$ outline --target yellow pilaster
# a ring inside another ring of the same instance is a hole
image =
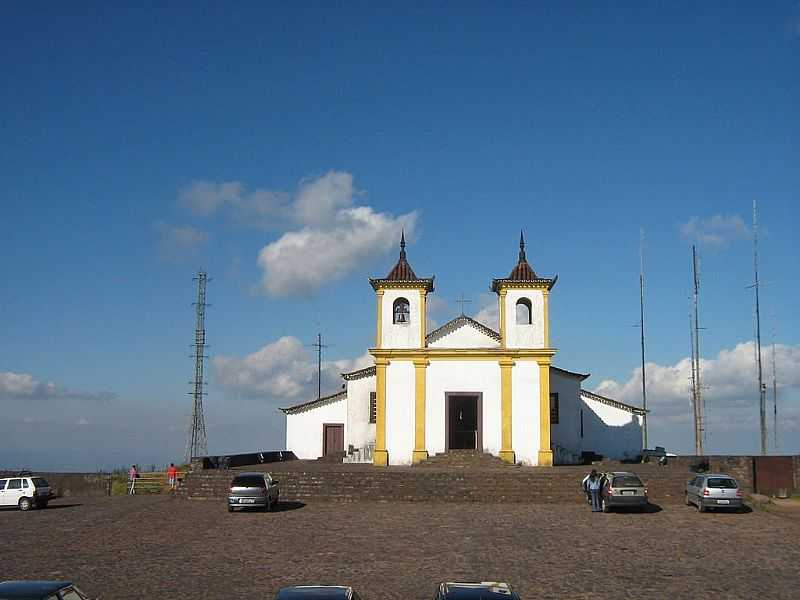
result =
[[[388,453],[386,449],[386,370],[388,363],[387,359],[379,358],[375,358],[376,372],[376,443],[373,458],[373,464],[377,466],[388,466]]]
[[[501,344],[504,349],[506,346],[506,307],[505,309],[506,301],[505,303],[507,292],[506,288],[499,290],[499,303],[500,325]]]
[[[501,443],[500,458],[504,461],[512,464],[515,463],[515,455],[512,444],[512,369],[514,362],[509,359],[501,359],[499,363],[501,371]]]
[[[553,454],[551,448],[550,402],[550,361],[539,361],[540,391],[540,448],[538,452],[538,462],[539,466],[553,466]]]
[[[425,289],[420,289],[420,347],[423,348],[426,346],[426,299],[427,293]]]
[[[543,330],[543,344],[544,348],[550,348],[549,335],[549,290],[542,290],[543,298],[543,319],[544,323]]]
[[[426,391],[426,369],[429,363],[428,360],[414,360],[415,376],[415,442],[412,460],[413,463],[418,463],[427,459],[428,455],[426,448],[425,433]]]
[[[377,325],[376,348],[382,348],[382,304],[383,300],[384,290],[376,290],[377,306],[377,316],[376,321]]]

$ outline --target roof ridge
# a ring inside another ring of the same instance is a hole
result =
[[[626,410],[632,413],[642,415],[649,411],[643,409],[593,392],[581,388],[580,393],[600,402]]]
[[[342,397],[346,397],[347,391],[345,390],[340,390],[338,392],[302,403],[284,408],[278,408],[285,414],[291,414],[295,412],[301,412],[305,409],[315,408],[317,405],[321,406],[327,402],[338,399]]]
[[[486,325],[467,315],[461,314],[426,335],[426,342],[434,341],[454,331],[464,324],[467,323],[473,324],[478,330],[497,341],[501,341],[500,334]]]

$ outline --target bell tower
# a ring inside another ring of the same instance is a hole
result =
[[[417,278],[407,259],[404,231],[401,235],[399,260],[386,277],[382,279],[370,279],[370,283],[375,291],[377,299],[377,322],[376,349],[421,349],[425,347],[426,329],[426,295],[434,289],[434,278]]]

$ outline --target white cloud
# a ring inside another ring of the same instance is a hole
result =
[[[405,228],[407,237],[413,239],[418,214],[414,211],[398,216],[375,211],[372,207],[354,205],[354,198],[361,193],[355,188],[352,174],[340,171],[330,171],[321,176],[302,180],[294,194],[264,189],[249,190],[239,181],[223,182],[195,181],[179,191],[178,200],[180,205],[199,216],[210,217],[222,212],[240,224],[285,230],[280,237],[262,248],[258,256],[258,264],[263,272],[261,289],[271,296],[310,295],[329,282],[340,279],[397,246],[401,229]]]
[[[473,318],[477,321],[489,327],[494,330],[499,332],[500,327],[499,318],[499,305],[496,296],[489,297],[488,295],[482,295],[482,301],[483,307],[477,312]]]
[[[0,372],[0,399],[23,400],[73,399],[77,400],[108,401],[115,398],[115,394],[107,392],[87,392],[71,390],[59,386],[52,382],[41,382],[28,373]]]
[[[691,217],[686,223],[680,225],[681,234],[687,239],[711,246],[722,247],[733,241],[750,238],[750,231],[741,217],[737,215],[722,215],[718,214],[704,220],[696,216]]]
[[[262,288],[271,296],[310,295],[329,282],[340,279],[397,246],[401,229],[405,229],[407,236],[413,239],[418,213],[412,212],[397,216],[376,212],[370,206],[353,206],[352,201],[355,191],[350,174],[331,171],[322,177],[302,182],[291,210],[296,222],[303,225],[301,229],[287,232],[261,250],[257,261],[263,272]]]
[[[749,423],[757,417],[758,395],[755,381],[754,342],[744,342],[731,349],[723,349],[715,359],[701,359],[701,379],[709,429],[732,430]],[[684,358],[672,365],[646,364],[649,421],[654,424],[690,425],[693,416],[689,398],[689,380],[691,373],[691,359]],[[776,365],[779,402],[784,406],[781,410],[786,418],[782,420],[782,427],[793,426],[800,433],[800,405],[797,401],[797,392],[800,388],[800,346],[776,345]],[[612,380],[603,381],[596,388],[596,392],[636,406],[641,406],[641,366],[633,371],[629,379],[622,383]],[[766,370],[769,356],[764,348],[761,355]]]
[[[154,227],[158,237],[158,248],[160,256],[167,260],[179,260],[187,256],[194,255],[206,242],[208,238],[207,234],[201,230],[188,225],[179,226],[167,224],[163,222],[157,222]]]
[[[308,347],[295,337],[285,336],[244,357],[216,356],[213,361],[217,384],[248,397],[256,397],[279,401],[310,400],[316,395],[317,385],[317,365]],[[372,364],[372,357],[366,353],[358,358],[333,361],[324,361],[322,365],[322,395],[337,392],[343,383],[340,373],[358,369]]]

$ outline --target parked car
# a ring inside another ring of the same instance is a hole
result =
[[[228,499],[228,511],[232,512],[237,508],[260,508],[266,511],[270,511],[278,504],[279,496],[279,490],[278,481],[273,479],[269,473],[257,472],[242,472],[235,476],[231,484]]]
[[[741,510],[743,506],[743,495],[738,483],[733,477],[722,474],[701,474],[686,482],[685,501],[688,506],[695,505],[699,513],[710,509],[716,509],[720,508]]]
[[[62,581],[6,581],[0,583],[0,600],[89,600],[89,596],[76,587],[73,583]]]
[[[649,504],[647,489],[641,479],[633,472],[610,472],[603,474],[604,482],[601,491],[601,509],[607,513],[613,508],[632,508],[640,510]]]
[[[44,478],[29,474],[24,475],[7,477],[0,479],[0,506],[15,506],[24,511],[34,508],[42,508],[46,507],[52,496],[50,485]]]
[[[294,586],[280,589],[274,600],[362,600],[357,592],[350,587],[344,586]]]
[[[519,600],[519,597],[509,584],[501,582],[444,582],[439,584],[435,600]]]

